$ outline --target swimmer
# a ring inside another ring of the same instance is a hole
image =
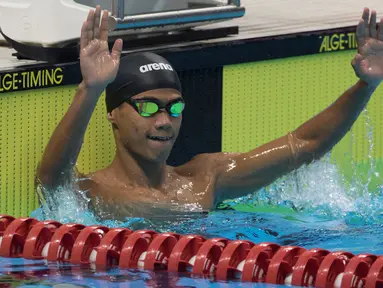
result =
[[[376,26],[376,12],[365,8],[356,30],[359,49],[351,64],[359,80],[327,108],[292,131],[281,137],[245,153],[217,153],[197,155],[190,161],[176,168],[166,164],[181,127],[182,113],[187,105],[183,99],[181,85],[175,70],[164,58],[152,53],[133,53],[121,58],[122,40],[118,38],[110,51],[108,47],[108,12],[98,7],[90,11],[81,31],[80,48],[80,64],[83,80],[79,85],[71,105],[54,132],[45,150],[36,175],[42,187],[53,193],[58,187],[71,182],[73,176],[86,179],[80,182],[80,188],[88,193],[92,203],[103,211],[108,211],[113,215],[130,217],[135,215],[125,208],[137,205],[163,207],[165,216],[169,208],[177,204],[188,210],[212,211],[222,201],[248,195],[268,185],[280,177],[325,155],[344,137],[365,107],[383,78],[383,19]],[[83,175],[74,169],[89,121],[99,99],[106,88],[107,120],[111,123],[116,146],[116,154],[111,164],[102,170]]]

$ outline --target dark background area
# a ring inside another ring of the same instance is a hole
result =
[[[183,120],[179,136],[168,161],[168,165],[181,165],[200,153],[212,153],[221,151],[222,111],[222,68],[215,68],[211,69],[204,69],[184,71],[179,72],[180,79],[182,84],[183,96],[186,102],[186,106],[183,115]]]

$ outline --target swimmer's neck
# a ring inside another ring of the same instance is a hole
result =
[[[144,188],[148,188],[157,189],[161,190],[165,182],[168,166],[164,163],[151,162],[141,158],[135,157],[125,150],[117,149],[115,157],[110,167],[114,170],[115,175],[120,179],[125,179],[131,183]]]

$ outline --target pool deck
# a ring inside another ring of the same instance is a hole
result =
[[[194,42],[193,44],[213,43],[271,36],[276,36],[294,33],[308,32],[322,30],[354,26],[356,25],[361,16],[362,11],[365,6],[378,11],[378,17],[383,17],[383,2],[378,0],[361,1],[357,0],[339,0],[335,2],[331,0],[311,0],[307,1],[297,0],[242,0],[241,3],[246,9],[246,14],[242,18],[209,25],[203,26],[212,28],[216,27],[235,26],[239,26],[239,34],[233,36],[211,40],[199,41]],[[5,47],[0,47],[0,70],[7,70],[25,65],[36,64],[39,62],[26,60],[18,60],[12,54],[15,50]],[[176,44],[175,47],[184,47],[189,44]]]

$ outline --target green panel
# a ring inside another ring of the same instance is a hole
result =
[[[350,63],[356,51],[346,51],[305,56],[228,66],[224,68],[223,93],[223,118],[222,151],[245,152],[294,130],[300,125],[327,107],[334,101],[347,89],[356,83],[357,79]],[[358,166],[357,171],[362,171],[366,174],[368,166],[369,144],[367,136],[366,117],[363,113],[352,129],[332,151],[332,156],[349,180],[356,174],[351,164],[351,156]],[[374,149],[372,155],[379,163],[383,156],[383,144],[380,132],[383,127],[383,118],[380,113],[383,102],[383,90],[379,87],[368,105],[368,114],[373,130]],[[376,177],[371,185],[378,184]]]
[[[9,214],[17,217],[26,216],[37,207],[38,203],[35,191],[34,179],[36,168],[53,131],[61,119],[71,103],[75,90],[74,86],[68,86],[0,94],[0,107],[1,111],[0,118],[1,139],[0,144],[0,214]],[[103,168],[110,163],[114,154],[115,143],[109,123],[106,119],[106,113],[103,94],[92,117],[86,133],[83,146],[78,161],[78,169],[85,173]]]

